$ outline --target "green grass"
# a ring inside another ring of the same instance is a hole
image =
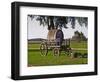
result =
[[[38,43],[32,44],[33,43],[28,43],[28,66],[42,66],[57,65],[65,65],[80,64],[87,64],[88,62],[87,63],[88,59],[86,58],[72,58],[68,56],[65,54],[63,53],[65,52],[61,52],[60,56],[53,56],[53,52],[50,50],[48,51],[48,55],[46,56],[41,56],[40,50],[29,50],[32,48],[38,48],[39,49],[40,48],[40,44],[39,43],[37,44]],[[71,41],[71,43],[70,47],[73,48],[82,48],[87,49],[87,42],[84,41],[80,42]],[[75,52],[80,53],[82,54],[87,53],[87,50],[74,50],[73,53],[77,53]]]
[[[39,43],[31,44],[33,43],[28,43],[28,48],[40,48],[40,44]]]
[[[68,56],[62,52],[63,53],[59,56],[53,56],[52,50],[51,52],[50,50],[47,56],[41,56],[41,53],[38,51],[29,51],[28,54],[28,66],[44,66],[49,65],[47,66],[52,65],[65,65],[78,64],[86,64],[87,62],[87,58],[72,58]]]
[[[73,41],[72,40],[70,44],[71,48],[87,48],[87,43],[88,42],[84,41],[79,42]]]
[[[74,50],[73,53],[78,52],[76,53],[81,53],[82,54],[87,53],[87,50]]]

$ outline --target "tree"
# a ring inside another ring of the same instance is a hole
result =
[[[40,25],[44,25],[42,26],[47,25],[48,26],[48,30],[56,28],[57,29],[58,27],[62,28],[60,27],[68,28],[66,27],[67,21],[67,19],[66,21],[67,17],[62,17],[58,16],[60,17],[56,16],[38,16],[36,20],[39,21],[40,21]]]
[[[69,22],[71,22],[72,27],[74,30],[75,26],[75,21],[78,20],[79,24],[82,26],[84,23],[87,28],[88,21],[87,17],[74,17],[60,16],[40,16],[36,15],[38,16],[34,15],[28,15],[31,19],[32,21],[35,16],[37,18],[35,19],[41,23],[39,24],[44,26],[47,25],[48,29],[48,30],[53,29],[58,29],[58,27],[61,28],[69,28],[65,25]]]
[[[87,39],[82,32],[75,31],[74,33],[74,37],[73,35],[72,40],[78,41],[78,42],[82,41],[86,41]]]

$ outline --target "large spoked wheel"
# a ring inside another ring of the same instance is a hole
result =
[[[53,51],[53,55],[55,56],[59,56],[60,52],[60,49],[58,48],[54,48]]]
[[[46,43],[41,43],[40,47],[41,55],[42,56],[46,56],[48,52],[48,48]]]

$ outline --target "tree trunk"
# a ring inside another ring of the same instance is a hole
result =
[[[54,17],[53,16],[49,16],[48,19],[47,23],[48,21],[48,30],[53,29],[54,29],[54,20],[53,22]]]

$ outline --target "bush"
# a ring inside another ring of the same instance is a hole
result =
[[[73,57],[76,58],[87,58],[88,56],[88,54],[86,53],[82,54],[82,53],[75,52]]]
[[[76,52],[75,54],[74,52],[74,58],[82,58],[82,53],[80,53]]]
[[[88,56],[87,52],[86,54],[85,52],[83,55],[83,58],[87,58]]]
[[[77,52],[73,54],[75,55],[72,57],[77,58]]]

